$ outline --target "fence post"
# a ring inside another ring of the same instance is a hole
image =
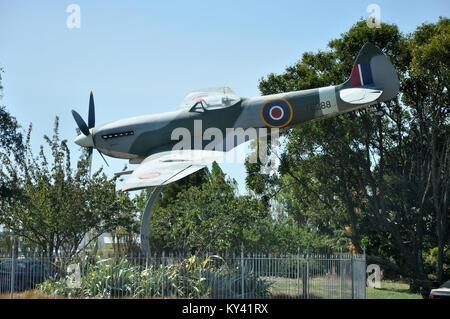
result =
[[[84,298],[84,289],[85,284],[84,280],[85,280],[84,276],[85,272],[85,260],[86,254],[85,250],[86,242],[86,233],[83,239],[82,259],[82,263],[81,280],[82,280],[81,287],[81,298]]]
[[[199,281],[201,287],[202,277],[202,269],[203,263],[201,261],[200,256],[198,256],[199,260],[198,261],[200,266],[199,267]],[[200,288],[198,291],[198,298],[202,297],[201,296],[201,292],[202,292]],[[202,258],[203,260],[206,258]]]
[[[164,283],[165,277],[164,279],[165,273],[165,251],[163,251],[162,254],[162,258],[161,262],[162,266],[162,277],[161,275],[162,283],[162,299],[164,299]]]
[[[309,299],[309,268],[309,244],[307,247],[307,259],[306,276],[306,298]]]
[[[342,299],[343,285],[343,275],[344,271],[343,270],[343,266],[342,257],[343,259],[342,252],[342,248],[340,249],[339,264],[340,282],[340,299]]]
[[[240,298],[244,299],[244,266],[244,245],[242,242],[241,247],[241,281],[242,297]]]
[[[300,249],[298,246],[297,257],[297,295],[299,299],[300,297]]]
[[[366,249],[367,248],[363,247],[363,275],[364,285],[360,285],[363,287],[364,287],[363,295],[363,299],[366,299],[366,266]]]
[[[352,299],[354,299],[354,291],[355,285],[354,281],[355,277],[354,266],[354,262],[353,251],[351,251],[351,275],[352,281],[351,279],[352,287]]]
[[[15,239],[14,232],[12,232],[12,245],[11,264],[11,276],[10,280],[11,288],[11,294],[10,298],[12,299],[14,298],[14,294],[15,276],[15,266],[16,262],[15,249]]]

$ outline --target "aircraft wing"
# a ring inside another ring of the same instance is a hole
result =
[[[195,150],[174,150],[172,151],[166,151],[153,154],[146,158],[131,174],[122,187],[122,191],[129,191],[141,189],[153,186],[165,185],[178,180],[195,172],[203,168],[214,161],[222,159],[224,152],[217,151]]]

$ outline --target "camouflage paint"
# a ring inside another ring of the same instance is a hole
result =
[[[175,111],[161,114],[150,115],[112,122],[93,129],[95,147],[105,154],[114,157],[130,159],[138,163],[149,155],[164,150],[169,150],[178,141],[172,141],[171,136],[174,129],[182,127],[187,129],[191,132],[192,138],[191,144],[194,148],[194,120],[202,120],[202,133],[209,128],[218,128],[226,141],[226,128],[243,128],[282,127],[296,125],[322,119],[369,106],[369,104],[351,104],[344,101],[340,98],[340,90],[356,87],[355,75],[360,77],[360,73],[352,73],[351,77],[344,83],[340,85],[250,98],[242,98],[230,106],[221,108],[207,109],[197,107],[192,110],[188,108],[182,108]],[[393,66],[377,47],[367,42],[361,50],[355,62],[353,70],[365,70],[365,78],[370,71],[370,86],[383,90],[382,96],[370,104],[392,99],[398,92],[398,79]],[[106,139],[101,136],[117,135],[124,132],[133,132],[133,135],[121,136]],[[273,109],[274,118],[270,118],[270,110],[264,108],[268,106]],[[283,115],[283,120],[277,121],[274,117]],[[210,142],[205,140],[202,147]],[[359,65],[364,65],[363,69]]]

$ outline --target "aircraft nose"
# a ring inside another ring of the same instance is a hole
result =
[[[87,136],[83,134],[81,134],[75,139],[75,143],[83,147],[94,147],[93,136],[94,135],[90,134]]]

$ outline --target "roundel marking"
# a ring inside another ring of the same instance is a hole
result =
[[[270,117],[274,120],[279,120],[283,117],[284,113],[283,109],[279,106],[275,105],[276,106],[271,107],[269,111],[269,113]]]
[[[292,107],[288,101],[283,98],[276,97],[266,100],[261,108],[261,118],[266,125],[273,128],[279,128],[283,127],[287,125],[291,122],[293,115],[293,111]]]

